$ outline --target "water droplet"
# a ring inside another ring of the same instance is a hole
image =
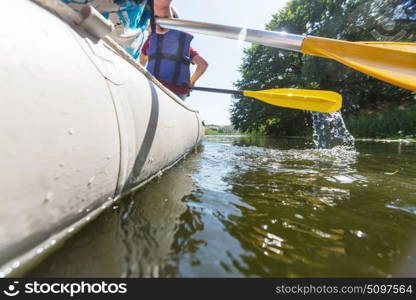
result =
[[[49,202],[51,199],[52,201],[53,195],[53,191],[48,191],[45,196],[44,201],[44,203]]]
[[[74,227],[70,227],[67,231],[69,233],[73,232],[74,231]]]
[[[59,164],[59,168],[60,166],[61,168],[65,166],[65,163],[64,162],[60,162]]]
[[[75,131],[73,128],[69,128],[68,133],[69,135],[73,135]]]
[[[295,214],[294,216],[299,219],[304,219],[304,217],[303,216],[299,214]]]
[[[90,186],[91,186],[95,178],[95,176],[94,176],[89,179],[91,180],[89,180],[87,185]]]
[[[367,237],[367,234],[359,230],[354,231],[354,230],[349,231],[356,236],[360,238],[364,238]]]
[[[44,248],[40,247],[42,248],[38,248],[36,251],[37,254],[39,254],[43,252],[44,250]]]
[[[13,263],[12,267],[15,269],[19,267],[20,266],[20,262],[17,261]]]

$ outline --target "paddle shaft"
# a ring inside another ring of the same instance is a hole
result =
[[[187,20],[164,18],[157,18],[155,22],[162,27],[195,33],[208,35],[243,41],[260,44],[266,46],[276,47],[282,49],[290,50],[300,52],[305,36],[290,34],[283,32],[268,31],[249,29],[245,28],[208,23]]]
[[[185,20],[163,18],[155,20],[159,25],[167,28],[220,37],[249,42],[271,47],[300,52],[304,54],[332,59],[358,71],[397,86],[411,90],[416,92],[416,66],[415,68],[416,54],[414,43],[389,44],[383,43],[353,42],[310,36],[305,36],[290,34],[284,32],[280,32],[257,30],[216,24]]]
[[[195,90],[202,91],[218,93],[227,94],[239,95],[243,95],[243,91],[241,91],[225,89],[210,88],[204,87],[192,87],[191,90]]]

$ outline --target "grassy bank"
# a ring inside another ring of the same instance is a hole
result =
[[[209,128],[205,128],[205,135],[220,135],[222,134],[217,131]]]
[[[416,105],[411,106],[393,107],[381,112],[362,112],[358,115],[349,116],[345,121],[348,129],[354,137],[361,138],[393,138],[397,139],[402,138],[414,138],[416,135]]]
[[[233,128],[233,126],[229,125],[224,126],[218,125],[206,125],[205,128],[205,135],[235,135],[240,134],[238,131]]]

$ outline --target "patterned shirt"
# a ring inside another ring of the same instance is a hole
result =
[[[140,48],[143,42],[144,37],[144,33],[149,23],[151,12],[147,5],[147,0],[60,0],[79,12],[83,6],[88,5],[92,6],[96,9],[106,18],[112,21],[115,26],[115,30],[110,35],[113,39],[123,47],[129,53],[136,59],[139,57],[140,52]]]

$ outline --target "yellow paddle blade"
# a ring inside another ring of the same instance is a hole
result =
[[[394,50],[406,52],[416,53],[416,43],[396,42],[386,42],[369,41],[365,42],[354,42],[357,43],[384,48],[392,49]]]
[[[336,112],[342,107],[342,96],[336,92],[316,90],[296,89],[268,89],[270,90],[252,91],[243,91],[244,96],[252,97],[273,105],[296,109],[313,111],[327,113]]]
[[[414,91],[416,91],[416,43],[370,42],[350,42],[324,38],[309,36],[305,38],[302,47],[302,53],[317,56],[333,59],[356,70],[392,84]]]

